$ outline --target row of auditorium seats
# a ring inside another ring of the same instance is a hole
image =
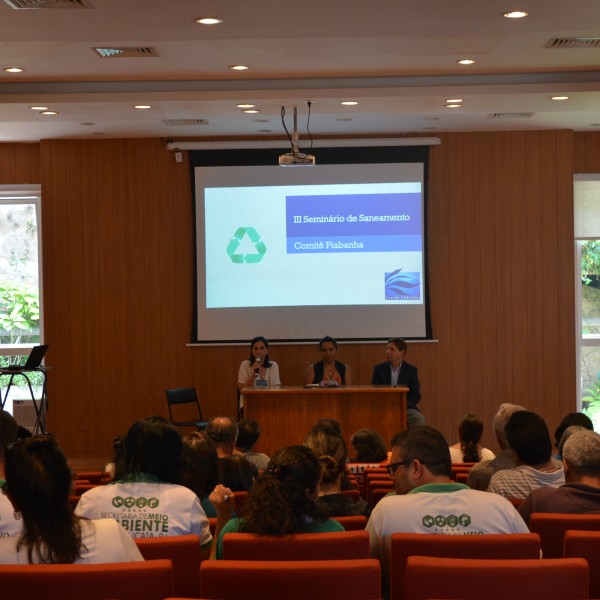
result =
[[[274,537],[232,533],[224,538],[224,560],[210,561],[195,535],[137,540],[146,562],[109,565],[0,565],[3,593],[8,597],[43,597],[48,600],[84,597],[88,600],[107,598],[159,600],[170,596],[227,600],[241,597],[280,598],[284,596],[288,599],[342,595],[347,600],[380,598],[380,562],[369,558],[369,540],[366,530]],[[504,600],[509,584],[512,600],[542,598],[546,600],[600,598],[600,531],[570,531],[566,532],[562,557],[540,559],[540,537],[537,533],[470,536],[445,536],[421,534],[396,534],[392,535],[389,586],[391,600],[416,600],[428,598],[480,598]]]

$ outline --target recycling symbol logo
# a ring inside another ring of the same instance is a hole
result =
[[[237,263],[257,263],[261,261],[266,251],[266,245],[262,241],[258,232],[252,227],[241,227],[237,229],[229,243],[226,251],[232,262]],[[255,252],[250,252],[244,253],[240,251],[243,243],[245,249],[253,244]]]

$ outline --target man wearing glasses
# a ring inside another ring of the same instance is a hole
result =
[[[388,471],[393,479],[396,495],[389,495],[380,500],[373,510],[366,528],[370,536],[371,555],[381,560],[382,568],[385,572],[389,563],[390,535],[397,532],[460,535],[504,533],[529,533],[527,526],[510,501],[495,494],[471,489],[464,485],[451,481],[451,461],[448,443],[438,431],[428,426],[418,426],[399,433],[391,441],[392,453]]]

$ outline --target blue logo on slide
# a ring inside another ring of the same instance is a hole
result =
[[[416,272],[402,272],[401,268],[391,272],[385,272],[385,300],[421,300],[420,288],[421,286],[420,279],[420,273]]]
[[[227,247],[226,251],[232,262],[237,263],[257,263],[261,261],[266,251],[266,245],[262,241],[257,231],[252,227],[240,227],[235,232]],[[244,253],[240,251],[240,247],[243,241],[247,248],[249,246],[254,246],[254,252],[248,252]]]

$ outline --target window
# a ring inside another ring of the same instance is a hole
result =
[[[0,366],[4,367],[10,364],[23,364],[32,346],[38,344],[42,338],[41,299],[41,247],[40,222],[41,200],[39,186],[0,186]],[[31,399],[26,380],[21,377],[15,377],[5,409],[12,413],[13,399]],[[42,382],[39,374],[34,373],[30,377],[33,387],[39,390]],[[5,375],[0,386],[4,400],[4,391],[7,383]]]
[[[596,175],[576,175],[574,186],[575,208],[575,234],[577,267],[576,272],[576,290],[578,355],[579,407],[593,420],[595,431],[600,431],[600,174]]]

